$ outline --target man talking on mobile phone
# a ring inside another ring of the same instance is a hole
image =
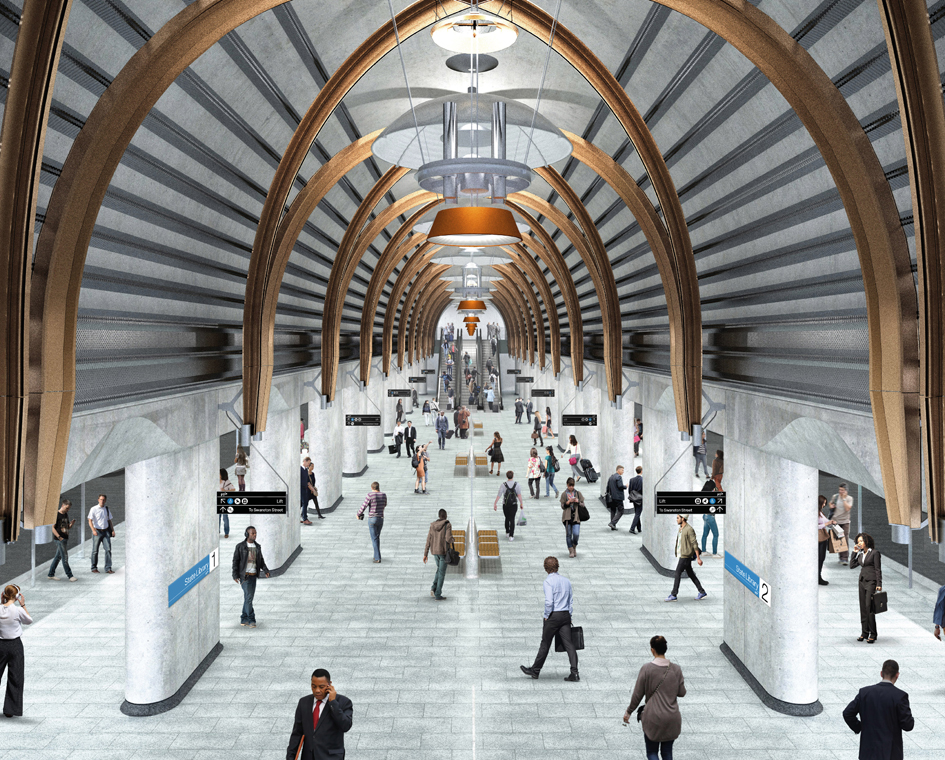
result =
[[[287,749],[286,760],[327,760],[345,757],[344,734],[352,728],[353,706],[351,700],[337,693],[327,670],[319,668],[312,673],[311,682],[312,695],[300,699],[296,710],[293,728]]]

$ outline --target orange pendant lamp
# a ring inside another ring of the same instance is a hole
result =
[[[464,318],[463,322],[468,324],[472,323],[476,323],[480,322],[479,317],[473,315],[469,315]]]
[[[470,336],[473,336],[477,327],[473,324],[467,324],[466,327],[467,331]]]
[[[458,247],[484,247],[506,245],[522,242],[522,238],[512,214],[508,209],[488,206],[476,207],[454,207],[442,209],[437,213],[427,238],[428,242],[438,245]]]
[[[457,309],[460,311],[486,311],[486,304],[481,300],[464,300],[459,303]]]

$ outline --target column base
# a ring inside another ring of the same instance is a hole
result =
[[[194,671],[174,694],[168,698],[155,703],[145,704],[139,704],[131,703],[126,700],[120,705],[120,711],[125,715],[133,717],[147,717],[161,714],[174,708],[181,703],[200,678],[223,650],[222,642],[218,642],[211,650]]]
[[[321,508],[321,513],[331,513],[335,511],[343,500],[344,496],[339,496],[331,506],[326,508]]]
[[[720,646],[720,650],[766,707],[783,714],[799,717],[808,717],[815,716],[823,712],[823,707],[819,700],[806,704],[798,704],[786,702],[776,698],[769,694],[727,644],[723,641]]]
[[[368,449],[367,452],[369,454],[375,454],[380,453],[386,450],[386,445],[376,449]]]
[[[646,547],[641,545],[640,550],[656,571],[661,575],[667,577],[674,577],[675,571],[663,567]]]
[[[277,568],[270,570],[270,577],[276,577],[285,573],[302,551],[302,547],[301,545],[297,547],[283,564]]]
[[[359,472],[353,473],[342,473],[342,478],[353,478],[362,476],[368,469],[368,465],[365,465]]]

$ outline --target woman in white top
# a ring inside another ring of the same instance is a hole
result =
[[[571,435],[569,438],[569,446],[567,450],[566,455],[572,468],[572,473],[577,484],[583,476],[583,471],[580,466],[580,462],[582,457],[580,447],[575,436]],[[574,462],[570,463],[573,458]]]
[[[541,462],[538,456],[537,449],[533,447],[530,451],[530,457],[527,463],[527,474],[530,496],[538,500],[540,496]]]
[[[246,491],[245,476],[249,467],[247,457],[242,447],[237,447],[237,453],[234,461],[235,465],[234,471],[236,476],[237,475],[239,491]]]
[[[219,472],[219,478],[218,491],[232,492],[237,490],[229,480],[227,470],[221,468]],[[228,538],[230,527],[228,513],[221,513],[218,517],[218,532],[220,523],[222,520],[224,532],[224,538]]]
[[[6,586],[0,598],[0,678],[7,669],[7,686],[3,709],[4,715],[9,718],[23,715],[24,653],[21,638],[23,624],[31,624],[33,621],[25,606],[25,600],[19,587],[13,584]],[[20,603],[19,607],[15,606],[16,600]]]

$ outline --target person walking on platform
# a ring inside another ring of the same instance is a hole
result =
[[[858,584],[861,625],[861,633],[857,641],[867,640],[870,644],[875,643],[878,637],[873,595],[882,590],[881,553],[875,549],[873,538],[868,534],[862,533],[857,535],[853,553],[850,563],[850,569],[860,568]]]
[[[524,412],[524,404],[521,398],[516,398],[514,403],[515,419],[515,424],[521,424],[522,419],[521,419]]]
[[[253,604],[257,578],[260,573],[265,573],[266,577],[270,577],[270,572],[263,557],[261,546],[256,541],[257,532],[254,526],[248,526],[244,533],[244,540],[235,547],[232,563],[232,575],[235,582],[242,586],[244,597],[240,625],[245,627],[256,628],[256,618]]]
[[[631,700],[623,717],[624,724],[629,724],[632,715],[642,701],[646,700],[641,719],[647,760],[658,760],[661,754],[663,760],[672,760],[673,743],[680,736],[682,725],[678,699],[687,693],[681,668],[664,657],[669,646],[663,636],[653,636],[650,641],[650,649],[654,659],[641,668],[633,691]]]
[[[699,474],[698,470],[701,463],[704,474],[706,478],[710,477],[709,471],[706,458],[706,436],[704,432],[702,435],[701,442],[693,446],[693,452],[695,464],[695,475],[697,478]]]
[[[580,534],[581,511],[586,509],[583,495],[575,487],[575,481],[572,477],[566,480],[567,488],[561,493],[560,504],[562,511],[562,522],[565,528],[566,536],[566,542],[570,558],[575,558]]]
[[[25,606],[25,599],[19,586],[12,584],[6,586],[0,598],[0,679],[7,672],[7,681],[3,712],[6,718],[19,717],[23,715],[23,693],[25,669],[25,657],[21,637],[23,624],[32,624],[33,620]]]
[[[311,498],[311,491],[312,479],[309,468],[311,461],[310,457],[306,457],[302,460],[300,476],[300,498],[301,504],[300,523],[304,525],[310,525],[312,524],[308,517],[308,504]]]
[[[88,520],[93,536],[92,541],[91,572],[98,573],[97,564],[99,549],[104,546],[105,572],[113,575],[112,562],[112,540],[115,536],[113,516],[106,504],[107,498],[106,494],[99,494],[98,499],[98,504],[90,510]],[[229,481],[226,470],[220,469],[221,490],[234,491],[236,490]]]
[[[580,681],[577,652],[571,637],[571,620],[573,612],[573,598],[572,585],[568,579],[558,574],[559,563],[556,557],[550,556],[544,560],[543,566],[547,576],[543,582],[544,602],[543,624],[541,642],[536,658],[531,666],[520,666],[522,672],[534,679],[538,678],[550,650],[552,641],[559,635],[568,655],[571,673],[563,680],[571,682]]]
[[[496,412],[495,405],[495,394],[491,384],[487,387],[486,396],[486,400],[489,406],[489,412]]]
[[[643,421],[636,417],[634,425],[635,427],[633,448],[634,456],[639,456],[639,447],[643,437]]]
[[[945,627],[945,584],[939,588],[936,603],[933,612],[933,626],[934,624],[933,634],[937,640],[942,641],[941,634],[942,628]]]
[[[716,454],[712,464],[712,478],[716,485],[716,491],[722,491],[722,480],[724,472],[724,452],[721,450],[716,450]]]
[[[448,563],[448,550],[453,542],[453,537],[451,524],[447,518],[447,513],[445,509],[440,509],[438,513],[438,519],[430,524],[423,557],[424,565],[428,560],[428,554],[432,552],[436,565],[436,572],[430,594],[438,601],[447,600],[442,594],[442,590]]]
[[[401,450],[404,440],[405,429],[398,420],[395,426],[393,433],[393,442],[396,447],[397,453],[396,459],[401,457]]]
[[[398,398],[395,409],[396,413],[396,423],[399,424],[403,422],[404,418],[404,409],[402,401],[403,400]]]
[[[246,490],[245,478],[249,466],[247,457],[242,447],[237,447],[237,453],[234,460],[234,471],[237,477],[238,483],[238,490],[242,492]]]
[[[424,401],[422,408],[422,413],[424,418],[424,422],[425,426],[429,426],[432,424],[431,419],[431,408],[429,399]]]
[[[838,493],[833,495],[830,502],[832,513],[830,516],[843,529],[848,545],[848,549],[852,547],[853,543],[850,525],[854,501],[853,497],[848,494],[846,483],[841,483],[838,487]],[[839,552],[839,560],[842,564],[847,565],[849,558],[849,551]]]
[[[445,445],[447,438],[447,434],[449,431],[449,423],[444,412],[441,411],[435,421],[435,430],[437,435],[438,445],[439,449],[445,449]]]
[[[493,474],[493,468],[495,465],[497,476],[501,477],[501,465],[504,461],[504,456],[502,452],[502,446],[503,440],[499,432],[495,430],[492,442],[485,452],[490,455],[490,475]]]
[[[853,732],[860,735],[859,760],[904,760],[903,731],[912,731],[915,723],[910,707],[908,694],[895,685],[899,676],[899,666],[895,660],[885,660],[880,673],[881,681],[877,684],[862,688],[842,712],[843,718]]]
[[[634,515],[629,532],[638,534],[641,533],[641,519],[643,504],[643,481],[642,474],[643,470],[642,466],[636,466],[635,471],[636,475],[629,481],[627,486],[628,492],[628,500],[632,504],[634,511]]]
[[[52,527],[53,536],[56,543],[56,552],[49,569],[47,577],[52,580],[59,580],[55,573],[61,559],[63,567],[70,582],[78,581],[71,570],[68,560],[68,546],[69,532],[77,520],[68,520],[68,511],[72,504],[70,500],[64,498],[56,515],[56,520]]]
[[[408,420],[404,429],[404,439],[406,446],[406,455],[412,457],[416,448],[417,433],[416,429],[409,420]]]
[[[608,480],[605,493],[608,508],[611,515],[611,520],[608,526],[613,531],[617,530],[616,523],[620,520],[624,513],[623,504],[626,486],[623,482],[623,474],[625,467],[618,465],[614,474]]]
[[[560,465],[554,454],[553,446],[546,446],[545,466],[544,476],[546,481],[546,497],[550,497],[550,490],[553,489],[557,498],[560,493],[554,483],[554,478],[560,467]]]
[[[545,417],[544,421],[546,428],[546,437],[552,438],[555,437],[553,431],[551,421],[552,417],[551,408],[547,406],[545,412]]]
[[[719,531],[716,516],[710,513],[702,514],[703,526],[703,532],[701,542],[701,550],[702,554],[707,556],[718,557],[718,547]],[[703,485],[701,492],[714,493],[716,489],[714,480],[709,476]],[[712,533],[712,550],[711,554],[707,554],[706,550],[708,535]]]
[[[572,474],[576,482],[580,482],[583,472],[580,464],[582,456],[580,446],[575,436],[573,434],[569,436],[569,446],[566,452],[570,466],[572,467]]]
[[[531,399],[529,399],[526,404],[525,410],[526,414],[526,420],[527,424],[532,424],[531,417],[534,411],[534,405]]]
[[[311,682],[312,695],[301,698],[297,705],[292,731],[286,753],[286,760],[325,760],[332,758],[344,759],[344,734],[350,730],[353,724],[353,705],[350,699],[337,693],[327,670],[319,668],[312,673]]]
[[[325,519],[323,515],[321,514],[318,499],[318,490],[316,484],[316,478],[314,472],[314,462],[309,461],[307,465],[308,469],[309,489],[310,493],[309,498],[313,505],[318,519]]]
[[[514,474],[510,469],[506,474],[507,481],[500,485],[494,504],[494,511],[497,511],[498,505],[501,499],[505,521],[505,531],[510,542],[514,540],[515,521],[519,505],[524,510],[524,504],[520,485],[513,480]]]
[[[467,439],[468,435],[470,413],[464,405],[459,412],[459,429],[461,438]]]
[[[527,464],[527,470],[526,475],[528,482],[530,497],[536,499],[540,498],[540,483],[542,471],[542,464],[535,447],[531,448],[529,458]]]
[[[829,582],[824,579],[822,573],[824,564],[828,549],[829,539],[829,526],[837,524],[833,521],[828,519],[824,512],[828,502],[825,496],[821,495],[818,498],[818,578],[819,585],[829,585]]]
[[[384,514],[387,504],[387,495],[380,491],[380,484],[376,481],[371,484],[371,491],[365,499],[357,513],[357,519],[363,519],[365,510],[368,510],[368,526],[374,554],[373,563],[381,563],[380,537],[384,522]]]
[[[533,430],[531,436],[533,443],[537,440],[539,446],[543,446],[542,427],[542,421],[540,413],[536,410],[534,413]]]
[[[675,554],[677,558],[677,565],[674,576],[674,583],[672,593],[664,600],[668,602],[676,601],[683,572],[685,572],[695,585],[698,591],[697,601],[704,599],[707,595],[695,573],[692,567],[694,557],[700,567],[703,564],[694,529],[688,523],[686,516],[677,514],[677,523],[679,527],[677,536]]]

